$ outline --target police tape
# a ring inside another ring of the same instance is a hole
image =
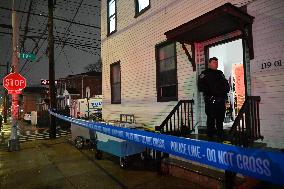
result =
[[[284,157],[283,153],[251,148],[242,148],[237,146],[212,142],[197,140],[186,138],[178,137],[157,133],[134,129],[123,128],[103,123],[89,121],[77,119],[55,113],[51,111],[49,112],[56,117],[80,126],[94,130],[112,136],[137,143],[153,149],[167,153],[204,164],[216,167],[217,168],[231,171],[262,180],[284,185],[284,165],[283,163]]]

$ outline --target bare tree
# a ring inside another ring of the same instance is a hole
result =
[[[102,61],[100,58],[99,60],[92,64],[87,65],[84,69],[89,72],[92,71],[101,72],[102,70]]]

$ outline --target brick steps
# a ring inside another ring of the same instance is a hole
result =
[[[168,158],[164,158],[161,163],[161,174],[165,175],[169,175],[183,179],[199,185],[206,188],[215,189],[222,189],[226,187],[224,185],[225,181],[225,174],[224,170],[222,170],[192,162],[190,161],[186,161],[170,157]],[[235,180],[234,189],[264,189],[268,188],[279,189],[283,189],[284,187],[277,185],[258,180],[253,178],[243,176],[238,174]]]
[[[169,175],[181,178],[208,188],[222,188],[225,179],[224,175],[224,171],[218,170],[203,166],[193,163],[180,160],[173,158],[166,158],[162,160],[161,166],[161,170],[162,174]]]

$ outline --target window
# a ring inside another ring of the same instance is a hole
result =
[[[116,8],[116,0],[108,0],[108,22],[107,20],[108,24],[108,35],[109,35],[115,32],[116,30],[117,22],[116,17],[117,19]]]
[[[177,77],[176,56],[176,47],[175,43],[172,43],[166,42],[156,46],[156,50],[157,70],[157,100],[158,102],[167,101],[173,101],[178,100],[177,89],[178,89],[177,82]]]
[[[135,0],[135,17],[139,16],[140,15],[150,8],[150,0]]]
[[[111,90],[111,103],[114,104],[120,104],[121,102],[121,75],[120,64],[118,61],[117,63],[111,64],[110,70]]]

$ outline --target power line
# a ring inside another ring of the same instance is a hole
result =
[[[28,12],[29,10],[27,17],[24,31],[24,35],[21,45],[20,49],[23,49],[25,52],[25,44],[26,36],[28,32],[28,27],[30,19],[30,12],[31,14],[33,0],[30,1],[29,9]]]
[[[12,29],[12,26],[10,25],[4,24],[0,24],[0,28],[3,28]]]
[[[39,41],[40,43],[41,38],[47,30],[47,24],[45,30],[46,31],[44,31],[36,44],[37,45],[33,48],[32,53],[38,46]],[[27,63],[28,61],[27,59],[26,61],[22,67],[19,73],[21,73],[21,72]],[[42,46],[45,40],[43,41],[41,46]],[[39,48],[36,53],[37,55],[37,53],[39,50]],[[41,47],[40,46],[40,48],[41,48]]]
[[[95,46],[91,43],[87,43],[83,44],[82,42],[86,42],[85,41],[79,40],[77,40],[73,41],[72,39],[68,38],[67,37],[68,41],[66,41],[62,39],[61,40],[59,36],[58,38],[54,40],[57,43],[55,44],[62,45],[65,41],[65,45],[76,45],[81,47],[85,47],[91,49],[100,49],[100,46],[98,45]],[[35,40],[33,39],[46,40],[47,38],[48,37],[37,36],[27,36],[25,37],[31,39]],[[0,31],[1,34],[5,34],[12,35],[12,33],[8,32],[2,32]],[[93,42],[91,41],[87,41],[88,42]],[[22,36],[24,35],[19,35]]]
[[[99,29],[101,28],[93,25],[83,24],[78,22],[74,22],[75,18],[78,13],[79,9],[84,5],[83,0],[82,0],[77,8],[72,20],[71,21],[64,18],[54,18],[55,20],[64,21],[70,24],[67,28],[64,28],[65,32],[57,32],[57,38],[54,42],[59,45],[63,45],[62,46],[59,56],[63,52],[66,58],[70,70],[73,74],[73,70],[71,68],[70,62],[64,49],[65,46],[69,46],[78,50],[83,51],[90,54],[95,54],[99,55],[100,54],[92,50],[100,49],[100,46],[98,44],[94,46],[94,41],[100,41],[100,39],[92,38],[80,35],[75,35],[70,29],[71,25],[74,24],[90,27],[95,29]],[[19,36],[24,36],[24,38],[29,38],[33,40],[38,39],[32,52],[36,50],[35,54],[37,55],[40,51],[45,43],[46,38],[46,29],[43,33],[41,29],[30,28],[30,26],[27,30],[25,26],[24,32],[25,34]],[[46,52],[43,52],[40,57],[38,57],[36,61],[27,64],[28,60],[24,63],[22,67],[20,72],[23,70],[25,75],[29,75],[30,71],[35,63],[41,60],[44,56]],[[33,13],[32,11],[26,12],[27,11],[16,10],[17,12],[24,13],[32,15],[44,17],[49,17],[39,13]],[[96,33],[92,33],[85,30],[80,30],[75,33],[81,33],[87,35],[99,35]],[[4,7],[0,7],[0,9],[12,10]],[[36,35],[35,36],[31,35],[27,36],[28,32]],[[38,10],[37,7],[33,7],[33,10]],[[63,34],[63,38],[59,36]],[[41,45],[38,44],[42,41]],[[39,17],[33,17],[36,19]],[[92,7],[97,7],[96,5]],[[67,35],[69,37],[64,37]],[[39,6],[42,4],[38,4]],[[79,12],[82,13],[82,11]],[[67,9],[70,10],[72,9]]]
[[[72,74],[74,73],[72,69],[68,58],[65,52],[65,50],[63,50],[63,54],[64,54],[67,61],[68,66]]]
[[[96,38],[92,38],[80,35],[74,35],[72,31],[71,34],[69,31],[69,36],[74,37],[77,39],[77,38],[81,38],[89,40],[93,40],[95,39],[97,41],[101,41],[101,40]],[[37,33],[42,31],[43,30],[33,28],[29,28],[29,33],[32,33],[36,35],[39,35],[39,33]],[[95,36],[96,36],[100,35],[95,33],[90,33],[82,31],[78,31],[77,33],[87,34]],[[63,32],[58,32],[58,31],[57,29],[58,38],[62,38],[59,34],[65,35],[64,34]],[[68,39],[70,39],[69,37]]]
[[[54,17],[54,20],[57,20],[73,24],[78,25],[89,27],[94,28],[101,29],[99,28],[101,27],[97,26],[86,24],[81,23],[68,20],[67,19]],[[32,15],[44,17],[48,18],[48,16],[46,15],[35,13],[29,13]],[[3,7],[0,7],[0,9],[11,11],[12,11],[12,9]],[[20,10],[14,10],[17,12],[21,13],[25,13],[27,14],[28,12]]]
[[[83,0],[81,0],[79,6],[78,6],[76,11],[73,17],[71,22],[66,30],[65,35],[64,33],[63,39],[66,35],[66,34],[70,32],[70,28],[72,24],[72,23],[74,20],[83,2]],[[65,44],[67,40],[67,38],[63,43],[63,44],[59,53],[59,54],[56,59],[57,61],[57,59],[61,54],[62,51],[65,46]]]
[[[57,38],[54,39],[55,43],[60,45],[62,43],[69,46],[71,45],[69,44],[74,45],[80,46],[84,48],[88,48],[91,49],[91,48],[95,49],[99,49],[101,48],[97,46],[99,45],[94,46],[92,45],[93,43],[92,44],[93,41],[87,41],[81,40],[77,40],[77,37],[73,39],[74,38],[68,38],[60,37],[59,35],[59,31],[58,33],[57,28],[54,24],[54,29],[57,34]],[[90,42],[90,44],[89,44],[85,42]],[[90,40],[90,38],[86,38],[88,39]],[[67,40],[69,41],[66,41]]]
[[[82,6],[86,6],[94,8],[101,8],[95,5],[92,5],[84,3],[82,3]],[[59,4],[63,5],[62,4],[66,6],[66,3],[63,3],[67,1],[64,0],[62,1],[57,2],[57,6],[58,4],[61,5]],[[69,4],[73,4],[74,6],[74,3],[76,7],[78,4],[78,3],[68,1],[67,3]]]
[[[78,48],[79,47],[72,45],[68,45],[71,47],[78,50],[85,52],[89,54],[95,55],[99,55],[99,53],[95,53],[97,52],[94,53],[93,51],[88,51],[84,49]]]
[[[56,10],[58,10],[58,9],[73,13],[76,9],[75,7],[70,7],[69,5],[67,9],[66,4],[61,5],[63,6],[56,6]],[[94,14],[90,14],[93,12],[85,11],[80,11],[80,13],[85,14],[92,15],[96,15]],[[100,8],[96,6],[94,6],[97,8]]]
[[[81,44],[68,42],[64,45],[67,45],[73,48],[76,48],[78,50],[84,51],[84,52],[95,55],[96,54],[98,53],[93,53],[92,51],[88,51],[84,49],[79,48],[78,46],[80,46],[86,48],[90,50],[90,48],[88,48],[88,47]],[[24,71],[26,72],[22,75],[26,75],[30,71],[32,67],[35,63],[40,61],[43,57],[45,53],[42,53],[42,54],[36,61],[32,62],[31,61],[29,65],[28,63],[28,67],[26,67]],[[41,46],[37,51],[36,54],[38,53],[41,48],[44,43],[44,41],[48,38],[42,38],[40,39],[44,39],[44,40]],[[57,42],[63,42],[60,40],[55,40],[54,42],[58,44],[62,44]],[[24,65],[26,65],[27,61],[26,62]]]
[[[20,22],[19,26],[21,27],[23,18],[22,16]],[[27,1],[25,1],[24,7],[24,11],[26,9],[26,5]],[[19,9],[21,6],[21,2],[20,0]]]

